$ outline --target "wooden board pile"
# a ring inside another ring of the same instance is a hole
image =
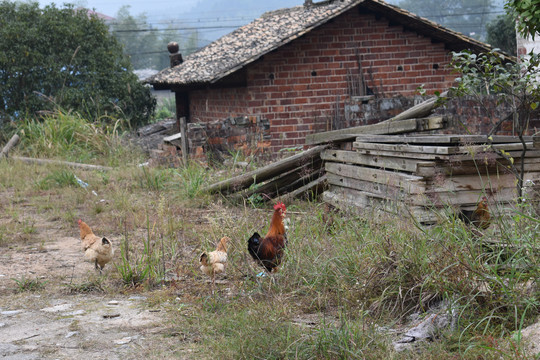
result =
[[[329,188],[323,195],[324,200],[338,207],[373,208],[414,216],[421,223],[432,223],[438,220],[438,212],[433,210],[455,207],[474,209],[481,196],[486,195],[491,203],[506,204],[516,203],[516,180],[514,175],[507,170],[511,161],[520,166],[523,146],[515,136],[493,136],[489,146],[487,136],[458,135],[387,136],[383,135],[358,135],[352,147],[353,151],[329,149],[322,152],[321,156],[325,162],[325,167]],[[540,149],[534,148],[532,137],[527,137],[526,142],[527,150],[524,164],[526,185],[531,186],[537,192],[540,184]],[[502,151],[514,160],[507,159],[496,153],[495,149]]]

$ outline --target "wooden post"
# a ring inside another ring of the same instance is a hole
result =
[[[0,158],[7,158],[8,156],[8,152],[15,146],[16,146],[19,141],[20,137],[16,134],[15,133],[12,137],[4,147],[2,150],[0,154]]]
[[[182,158],[185,166],[187,164],[189,157],[189,148],[187,136],[187,124],[186,119],[185,117],[181,117],[180,119],[179,117],[180,126],[181,140],[180,138],[181,144]]]

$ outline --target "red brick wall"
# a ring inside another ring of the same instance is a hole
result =
[[[334,118],[344,116],[344,103],[349,99],[348,78],[352,74],[358,75],[358,53],[363,57],[362,66],[367,85],[378,97],[411,96],[416,95],[418,86],[424,84],[428,94],[448,88],[455,77],[446,67],[451,58],[443,43],[433,44],[430,39],[404,29],[400,26],[390,26],[385,19],[376,20],[374,15],[359,13],[356,8],[267,55],[247,68],[248,77],[247,88],[212,89],[190,93],[191,122],[208,121],[243,115],[259,115],[270,120],[271,142],[273,151],[289,147],[304,145],[306,134],[330,129]]]

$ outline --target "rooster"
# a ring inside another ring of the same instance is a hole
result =
[[[95,235],[91,229],[86,223],[79,219],[78,223],[80,230],[80,235],[84,252],[84,258],[86,261],[93,262],[96,270],[102,271],[105,265],[113,259],[114,251],[111,241],[104,237],[101,238]]]
[[[199,261],[201,265],[200,267],[201,271],[207,275],[212,277],[212,287],[216,286],[215,285],[215,275],[224,272],[225,268],[225,264],[227,261],[227,243],[231,240],[227,236],[220,239],[217,245],[216,250],[209,252],[203,252],[200,256]]]
[[[280,202],[274,206],[274,211],[268,232],[264,238],[261,237],[257,231],[248,239],[248,251],[255,261],[262,266],[269,272],[272,272],[280,264],[287,241],[285,231],[285,227],[283,221],[286,214],[286,208],[284,204]]]
[[[491,222],[491,218],[488,206],[487,198],[484,196],[477,205],[476,210],[459,210],[458,218],[467,225],[471,224],[477,227],[477,228],[485,230],[490,226]]]

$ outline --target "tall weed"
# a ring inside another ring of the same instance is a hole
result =
[[[108,125],[104,122],[90,122],[77,113],[68,112],[58,109],[43,116],[41,121],[31,118],[24,120],[18,130],[21,135],[20,153],[34,157],[58,158],[78,162],[89,162],[114,165],[124,164],[126,160],[134,157],[133,149],[121,145],[119,135],[119,121],[114,122],[113,125]]]

